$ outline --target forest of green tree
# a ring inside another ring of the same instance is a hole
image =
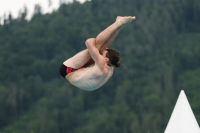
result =
[[[28,10],[26,9],[21,12],[17,18],[13,18],[11,14],[4,18],[4,24],[0,24],[0,133],[160,133],[164,132],[174,107],[180,91],[184,89],[198,123],[200,123],[200,12],[200,0],[91,0],[82,4],[76,1],[68,4],[61,4],[59,8],[51,13],[43,14],[41,5],[36,5],[34,13],[30,21],[26,19]],[[59,73],[59,68],[63,61],[80,51],[86,48],[85,44],[85,40],[89,38],[94,37],[100,32],[115,21],[116,17],[134,15],[138,18],[130,24],[124,27],[111,46],[120,52],[122,67],[115,69],[114,75],[107,83],[97,90],[88,92],[77,88],[73,86],[66,80],[61,77]]]

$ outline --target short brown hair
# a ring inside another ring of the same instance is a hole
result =
[[[109,66],[114,65],[112,66],[119,67],[120,65],[120,61],[119,63],[120,57],[119,51],[118,53],[116,50],[112,49],[107,49],[108,53],[107,51],[106,57],[110,58],[109,59],[109,65],[108,63]]]

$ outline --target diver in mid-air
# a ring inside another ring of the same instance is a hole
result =
[[[87,49],[84,50],[78,53],[72,57],[63,62],[63,63],[60,68],[60,74],[66,79],[73,85],[79,88],[84,90],[91,91],[97,89],[106,83],[110,78],[113,75],[114,67],[119,67],[120,65],[120,56],[119,52],[116,51],[112,49],[107,48],[113,41],[123,27],[124,26],[132,21],[137,18],[134,16],[123,16],[125,17],[118,16],[115,22],[104,30],[95,38],[91,38],[87,39],[85,43],[87,48]]]

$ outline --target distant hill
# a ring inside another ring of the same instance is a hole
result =
[[[200,28],[199,24],[200,4],[198,0],[182,0],[178,2],[173,0],[163,1],[157,0],[151,1],[139,0],[141,1],[129,0],[92,0],[81,4],[76,1],[68,5],[62,4],[58,10],[50,14],[41,14],[40,8],[36,8],[33,17],[29,22],[25,19],[27,14],[24,10],[17,19],[13,19],[11,15],[8,19],[4,20],[5,24],[0,26],[0,132],[5,133],[108,133],[153,133],[164,132],[180,90],[185,90],[198,123],[200,123],[200,108],[199,103],[200,99],[199,95],[200,91],[200,53]],[[62,62],[79,51],[86,48],[84,43],[87,38],[94,37],[105,28],[109,25],[113,23],[117,15],[134,15],[138,18],[123,29],[111,46],[120,52],[123,66],[115,71],[114,75],[106,84],[96,91],[88,92],[76,88],[62,78],[59,74],[59,68]]]

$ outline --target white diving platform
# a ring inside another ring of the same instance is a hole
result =
[[[170,119],[164,133],[200,133],[200,129],[198,124],[196,120],[192,110],[185,94],[183,90],[181,91],[175,106]]]

